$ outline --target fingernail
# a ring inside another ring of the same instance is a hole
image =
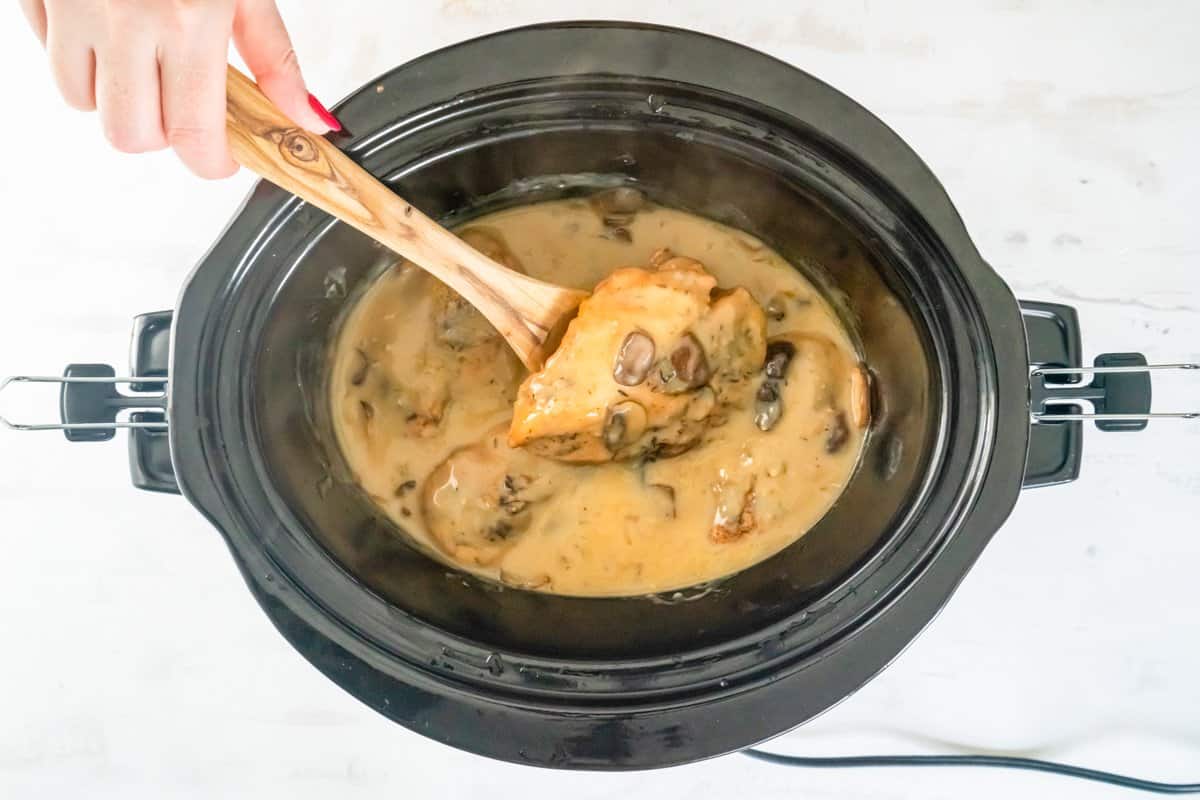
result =
[[[335,116],[319,102],[315,96],[309,93],[308,100],[310,107],[333,132],[338,132],[342,130],[342,126]]]

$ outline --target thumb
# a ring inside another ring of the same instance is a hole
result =
[[[47,15],[42,0],[20,0],[20,4],[35,34],[44,46],[47,39]]]
[[[342,128],[337,120],[307,90],[294,49],[283,21],[273,0],[239,0],[233,24],[233,37],[238,51],[266,96],[273,102],[293,121],[310,131],[321,134]]]

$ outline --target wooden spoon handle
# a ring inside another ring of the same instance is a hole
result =
[[[232,155],[241,165],[365,233],[426,270],[460,294],[492,323],[531,370],[539,368],[546,355],[544,345],[560,320],[586,295],[524,276],[487,258],[412,206],[326,140],[295,125],[246,76],[231,66],[227,78],[227,127]]]

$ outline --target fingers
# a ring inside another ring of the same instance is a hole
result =
[[[119,151],[138,153],[172,146],[186,166],[201,177],[218,178],[232,174],[238,168],[230,156],[225,129],[225,87],[228,47],[238,0],[169,3],[156,0],[20,0],[35,32],[44,39],[58,87],[70,105],[87,110],[99,108],[104,134]],[[307,100],[294,58],[286,58],[291,46],[273,5],[265,0],[246,0],[253,15],[240,23],[260,67],[267,70],[277,91],[288,97],[289,108],[294,109],[297,90]],[[272,51],[282,47],[282,54],[271,68]],[[301,125],[310,123],[293,110]]]
[[[46,43],[47,25],[46,12],[42,0],[20,0],[21,7],[33,30],[38,39],[45,45]]]
[[[70,106],[83,111],[91,111],[96,109],[95,83],[96,61],[89,26],[71,18],[71,9],[58,4],[47,5],[40,2],[22,2],[28,15],[31,5],[36,5],[34,12],[40,10],[44,39],[53,77],[64,99]],[[31,15],[36,31],[37,19]]]
[[[115,149],[125,153],[144,153],[162,149],[167,145],[162,128],[159,95],[159,76],[153,49],[137,53],[128,53],[116,58],[104,58],[96,67],[96,105],[99,109],[104,134]]]
[[[109,30],[120,30],[120,36],[110,34],[98,53],[96,72],[96,103],[99,109],[105,135],[117,150],[128,153],[139,153],[162,149],[166,144],[162,123],[161,95],[156,32],[149,19],[131,13],[109,21]],[[51,31],[55,27],[51,19]]]
[[[189,39],[164,52],[161,60],[163,119],[166,140],[189,169],[200,177],[214,179],[228,177],[238,170],[229,152],[225,123],[226,95],[226,59],[228,32],[213,26],[206,26],[203,30],[193,31]]]
[[[236,46],[264,93],[294,122],[315,133],[325,133],[333,129],[336,122],[330,115],[326,120],[313,105],[304,82],[296,55],[286,29],[273,0],[239,0],[234,20],[233,33]]]

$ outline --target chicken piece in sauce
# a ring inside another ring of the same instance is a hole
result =
[[[529,525],[533,507],[553,495],[556,485],[556,469],[526,452],[506,447],[504,440],[504,430],[502,426],[479,442],[456,449],[426,477],[422,490],[422,510],[424,519],[438,546],[454,558],[477,565],[491,565],[506,552]]]
[[[611,273],[582,304],[558,348],[542,370],[529,376],[519,389],[509,436],[509,445],[561,461],[591,463],[672,456],[688,450],[732,408],[748,407],[753,401],[752,377],[761,369],[765,354],[766,315],[745,289],[718,290],[716,279],[697,261],[662,251],[654,255],[649,269],[624,268]]]

